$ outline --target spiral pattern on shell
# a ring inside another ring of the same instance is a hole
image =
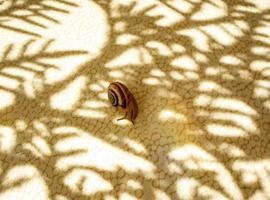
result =
[[[108,97],[110,101],[113,106],[117,106],[118,104],[118,99],[117,95],[114,91],[110,89],[109,91],[108,89]]]

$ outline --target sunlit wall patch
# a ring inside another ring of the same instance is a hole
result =
[[[74,81],[69,84],[61,91],[60,92],[53,95],[50,100],[51,107],[55,109],[64,110],[71,110],[81,98],[82,92],[86,88],[87,78],[83,76],[78,76]]]
[[[1,193],[0,195],[0,199],[8,199],[6,200],[14,199],[14,195],[16,196],[20,196],[20,199],[24,200],[28,200],[30,198],[36,198],[40,200],[47,200],[49,195],[48,187],[42,176],[36,167],[33,166],[29,164],[24,164],[26,165],[20,164],[22,165],[14,165],[16,166],[10,168],[7,172],[3,178],[2,185],[6,190],[7,191]],[[18,187],[10,187],[10,186],[15,184]],[[20,182],[19,186],[18,182]],[[34,190],[32,189],[35,188]]]
[[[15,100],[15,95],[9,92],[5,91],[1,89],[0,90],[0,94],[1,98],[0,105],[0,110],[5,108],[13,104]]]
[[[17,139],[15,130],[13,128],[5,126],[0,126],[0,152],[5,153],[10,153],[15,148]]]
[[[229,125],[223,125],[216,123],[211,123],[206,126],[207,127],[207,131],[211,134],[216,136],[227,137],[247,137],[248,135],[248,133],[246,131],[239,128],[235,126]]]
[[[226,16],[227,14],[227,7],[225,3],[223,1],[219,0],[214,0],[216,1],[211,0],[210,3],[202,3],[201,9],[199,11],[192,15],[191,19],[194,20],[198,20],[196,21],[203,20],[201,21],[208,20],[212,20],[221,18]]]
[[[173,160],[178,162],[185,167],[185,170],[189,171],[207,171],[213,173],[216,184],[223,188],[223,191],[233,199],[239,199],[243,200],[243,194],[238,186],[229,170],[216,158],[211,154],[205,150],[193,144],[186,144],[181,147],[176,148],[169,153],[169,157]],[[220,200],[224,194],[210,187],[201,184],[200,179],[196,179],[192,176],[188,176],[184,177],[180,176],[181,177],[177,180],[176,189],[179,195],[188,197],[193,194],[194,190],[201,194],[199,195],[204,195],[216,197],[218,194]]]
[[[171,64],[176,68],[179,68],[185,70],[196,71],[200,68],[199,67],[195,61],[190,56],[184,55],[186,56],[181,56],[173,60]]]
[[[159,119],[163,121],[170,121],[172,120],[185,122],[187,120],[185,116],[182,114],[178,112],[173,111],[175,110],[170,110],[168,109],[166,110],[162,110],[159,115]]]
[[[106,180],[99,174],[91,170],[83,169],[78,169],[80,168],[72,170],[69,174],[68,173],[65,177],[63,183],[67,186],[72,190],[76,192],[81,193],[87,195],[92,195],[98,192],[108,192],[113,190],[113,187],[111,183]]]
[[[89,166],[94,167],[105,170],[112,171],[116,171],[120,167],[128,173],[135,173],[139,172],[143,173],[146,177],[151,178],[155,178],[156,174],[155,175],[156,166],[151,162],[130,152],[128,152],[111,144],[91,135],[90,133],[81,130],[75,127],[59,127],[53,132],[59,136],[67,134],[71,134],[71,136],[59,141],[55,146],[55,150],[58,152],[67,152],[74,150],[74,151],[78,150],[78,153],[70,156],[64,156],[58,159],[56,165],[57,169],[62,170],[67,169],[71,167],[82,166]]]

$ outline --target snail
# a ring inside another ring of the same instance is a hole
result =
[[[138,106],[136,101],[133,95],[125,85],[119,82],[111,82],[108,88],[108,98],[113,106],[118,107],[120,107],[125,110],[125,114],[123,118],[117,119],[117,121],[125,119],[127,119],[133,123],[134,125],[134,121],[138,114]]]

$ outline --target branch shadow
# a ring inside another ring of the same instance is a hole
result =
[[[25,29],[25,26],[28,25],[35,27],[43,29],[47,29],[48,27],[46,22],[54,23],[56,24],[60,24],[60,21],[54,18],[51,13],[54,12],[54,13],[67,14],[69,13],[69,7],[78,7],[78,4],[68,0],[59,0],[48,2],[47,1],[29,0],[18,1],[12,0],[8,0],[2,2],[0,9],[0,28],[19,33],[37,37],[41,37],[41,35],[34,31]],[[13,21],[18,21],[24,28],[19,27],[13,23]]]

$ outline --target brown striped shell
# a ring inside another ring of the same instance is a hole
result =
[[[117,120],[127,119],[131,121],[134,125],[134,121],[138,114],[138,108],[137,103],[134,97],[127,87],[123,84],[119,82],[113,82],[109,85],[108,90],[108,98],[113,106],[123,108],[125,111],[125,116],[122,118],[121,118]]]

